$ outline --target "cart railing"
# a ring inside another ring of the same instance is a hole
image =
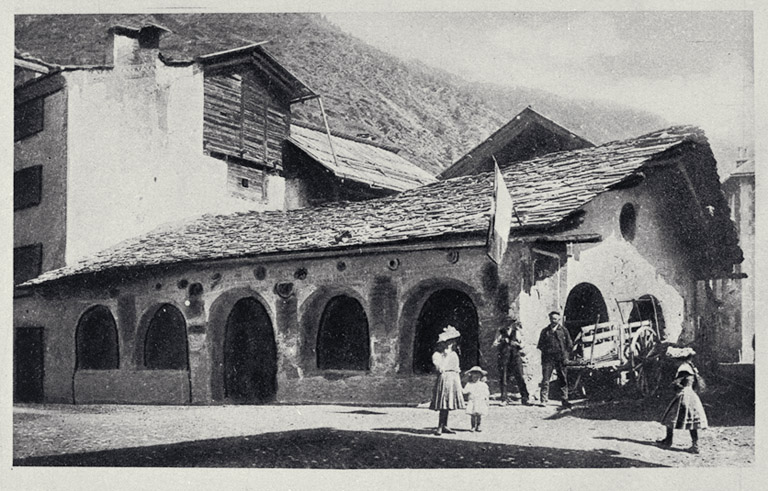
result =
[[[651,320],[646,320],[617,325],[611,322],[598,323],[582,327],[574,343],[574,352],[581,348],[583,361],[596,367],[621,365],[626,362],[630,351],[633,335],[642,328],[652,328]]]

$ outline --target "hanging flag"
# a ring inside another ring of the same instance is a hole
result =
[[[512,214],[514,210],[511,196],[494,157],[494,191],[491,218],[488,237],[487,250],[487,254],[496,264],[500,264],[507,247],[511,222]]]

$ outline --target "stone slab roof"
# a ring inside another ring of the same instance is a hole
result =
[[[330,144],[326,133],[294,124],[291,128],[289,141],[340,178],[351,180],[379,188],[402,191],[436,181],[434,177],[394,152],[376,145],[356,141],[331,134],[331,139],[336,158],[334,159]]]
[[[249,212],[221,215],[207,215],[175,225],[165,226],[149,233],[126,241],[69,266],[48,272],[24,284],[28,286],[76,276],[129,268],[139,268],[178,263],[249,257],[271,254],[353,248],[365,246],[421,241],[460,234],[484,235],[488,229],[493,183],[493,172],[438,181],[388,197],[358,202],[331,203],[324,206],[287,211]],[[626,179],[664,154],[689,141],[708,145],[703,132],[695,127],[677,126],[628,140],[611,142],[595,147],[546,155],[536,159],[502,166],[502,172],[522,223],[513,218],[510,237],[532,230],[545,230],[558,224],[598,195]]]

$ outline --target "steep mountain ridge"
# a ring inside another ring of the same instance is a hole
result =
[[[16,48],[45,60],[61,64],[105,64],[108,43],[107,28],[117,24],[136,26],[150,22],[165,26],[173,32],[162,39],[161,48],[166,56],[181,59],[270,39],[267,48],[279,61],[321,95],[332,129],[352,134],[366,134],[380,142],[401,147],[401,154],[429,172],[436,174],[463,155],[528,105],[549,118],[596,143],[636,136],[662,127],[666,122],[653,115],[607,103],[566,99],[541,90],[469,83],[458,76],[413,60],[402,60],[379,50],[344,32],[320,14],[152,14],[130,15],[51,15],[16,16]],[[322,121],[316,100],[293,106],[296,117],[319,125]]]

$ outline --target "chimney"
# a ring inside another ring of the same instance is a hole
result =
[[[124,26],[113,26],[108,31],[111,36],[112,54],[112,65],[117,66],[154,64],[159,54],[159,44],[161,36],[172,31],[151,23],[137,29]]]

